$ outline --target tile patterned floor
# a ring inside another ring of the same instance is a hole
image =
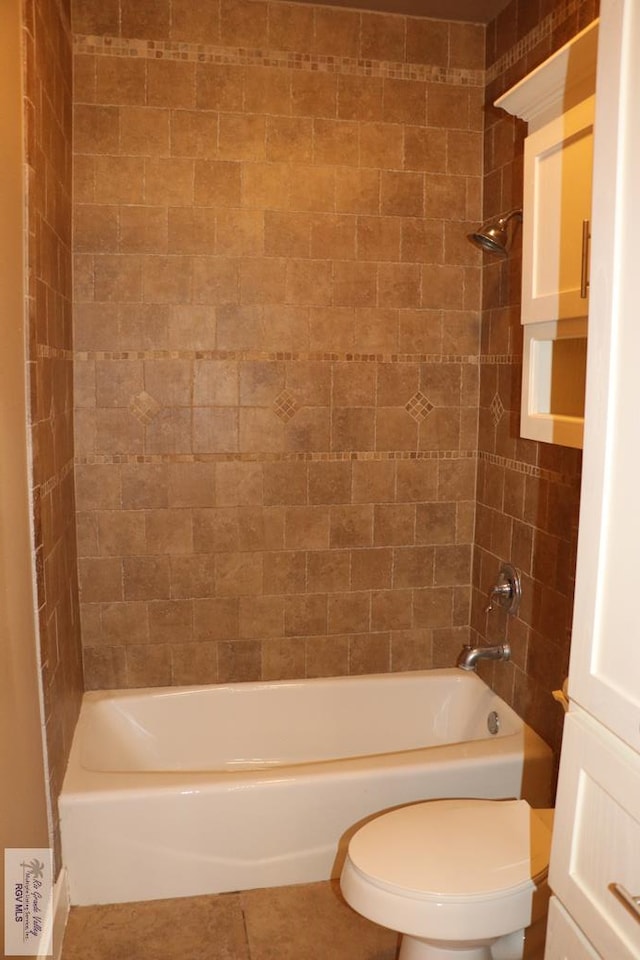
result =
[[[76,908],[71,911],[63,947],[62,960],[395,960],[398,946],[397,935],[360,917],[346,906],[336,881],[318,883],[191,898]]]

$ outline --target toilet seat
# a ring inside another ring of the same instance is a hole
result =
[[[376,922],[412,936],[459,940],[463,931],[472,939],[499,937],[526,927],[531,923],[533,891],[546,876],[552,835],[548,816],[540,815],[523,800],[509,801],[458,799],[429,801],[390,811],[365,824],[351,839],[341,881],[344,897],[358,912]]]

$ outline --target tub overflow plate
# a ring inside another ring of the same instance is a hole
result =
[[[487,727],[490,734],[495,735],[499,732],[500,726],[500,720],[499,715],[497,711],[492,711],[488,713],[487,722]]]

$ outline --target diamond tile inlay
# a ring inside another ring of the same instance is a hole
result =
[[[421,422],[427,417],[434,407],[427,397],[418,390],[406,403],[405,408],[411,417],[417,422]]]
[[[498,393],[496,393],[491,401],[490,408],[494,424],[496,427],[504,415],[505,409],[501,399]]]
[[[285,423],[292,419],[298,410],[299,405],[294,396],[289,391],[285,389],[278,394],[274,401],[273,406],[274,411],[279,418]]]
[[[129,407],[130,413],[143,424],[147,425],[152,421],[161,409],[161,405],[149,394],[145,390],[131,397]]]

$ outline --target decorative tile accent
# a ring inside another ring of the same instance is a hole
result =
[[[522,354],[483,354],[479,359],[480,366],[497,365],[504,365],[511,364],[517,367],[522,365]]]
[[[517,363],[521,358],[514,355],[486,356],[481,358],[474,354],[463,355],[414,353],[381,353],[371,354],[347,352],[297,351],[277,351],[273,352],[250,350],[212,350],[179,350],[77,351],[72,354],[76,361],[139,360],[233,360],[277,362],[292,361],[366,363],[418,363],[441,364],[462,364],[477,365],[481,363]]]
[[[129,405],[129,409],[133,416],[145,425],[149,425],[161,409],[161,405],[149,394],[145,391],[142,392],[132,397]]]
[[[72,459],[65,463],[57,473],[41,484],[39,488],[41,497],[46,496],[61,485],[69,474],[73,472],[74,466],[74,460]]]
[[[48,344],[36,343],[35,346],[35,356],[39,359],[66,359],[73,360],[74,356],[74,351],[71,349],[53,346]]]
[[[492,454],[480,454],[472,450],[428,450],[426,451],[364,451],[308,452],[274,453],[268,452],[254,453],[142,454],[98,454],[78,455],[75,459],[75,465],[155,464],[168,463],[273,463],[278,462],[285,463],[308,462],[320,463],[337,462],[370,462],[442,460],[453,461],[484,459],[503,465],[511,465],[513,469],[536,476],[555,477],[556,475],[529,465],[522,465],[522,468]]]
[[[429,414],[433,410],[434,406],[425,395],[418,391],[406,403],[405,408],[411,417],[418,423],[424,420]]]
[[[265,66],[291,69],[309,72],[321,72],[356,76],[377,77],[480,87],[484,85],[484,70],[442,67],[422,64],[317,55],[297,52],[202,45],[184,42],[149,40],[100,36],[75,35],[73,53],[103,56],[158,60],[163,59],[185,62]]]
[[[285,389],[278,394],[274,401],[273,406],[274,411],[281,420],[286,423],[294,417],[299,408],[299,405],[294,396],[289,391]]]
[[[498,76],[517,63],[555,30],[561,24],[580,9],[583,0],[565,0],[535,26],[528,34],[515,44],[486,70],[486,84],[490,83]]]
[[[496,393],[491,401],[490,408],[495,426],[497,426],[504,414],[505,410],[503,403],[498,393]]]
[[[499,467],[505,468],[532,478],[547,481],[551,483],[564,485],[579,488],[581,481],[581,474],[570,474],[543,468],[530,464],[483,451],[477,453],[477,459],[482,462],[487,462]]]

